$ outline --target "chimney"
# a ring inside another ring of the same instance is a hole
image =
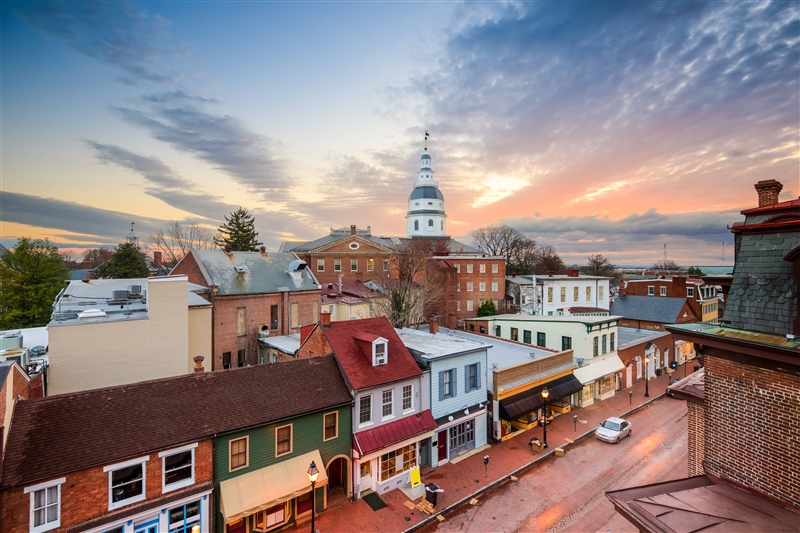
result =
[[[342,296],[343,274],[339,274],[338,279],[339,280],[338,285],[338,291],[337,296]]]
[[[105,262],[111,259],[112,251],[107,249],[102,249],[100,250],[101,262]]]
[[[548,276],[551,277],[553,276],[554,272],[554,270],[548,270]]]
[[[430,322],[429,327],[430,333],[434,335],[438,333],[438,326],[439,326],[437,318],[433,318]]]
[[[153,261],[156,267],[157,268],[161,268],[162,264],[162,252],[158,251],[154,251],[153,254]]]
[[[204,356],[200,355],[198,355],[193,358],[194,363],[195,361],[195,366],[193,370],[195,374],[199,374],[204,372],[203,362],[204,360]]]
[[[225,253],[230,255],[231,253],[231,246],[229,245],[225,245],[224,250]]]
[[[357,233],[357,229],[356,225],[351,225],[350,228],[351,235],[356,235]]]
[[[260,253],[266,260],[269,257],[265,246],[261,246],[260,249]]]
[[[320,322],[323,327],[329,327],[331,323],[331,314],[328,312],[324,312],[320,313]]]
[[[761,180],[754,186],[758,194],[759,207],[762,207],[774,205],[778,203],[778,198],[783,186],[779,181],[772,179],[768,180]]]

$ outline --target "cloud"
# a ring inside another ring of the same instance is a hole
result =
[[[166,61],[186,57],[187,53],[184,44],[172,38],[168,30],[170,22],[159,15],[151,15],[131,2],[122,1],[106,2],[63,1],[56,1],[19,3],[14,5],[15,12],[31,26],[43,34],[55,39],[84,55],[124,71],[126,76],[120,79],[122,83],[134,85],[140,82],[170,83],[181,77]]]
[[[158,158],[139,155],[114,145],[103,144],[86,139],[85,143],[90,147],[96,150],[98,159],[107,164],[115,164],[139,173],[153,184],[171,188],[192,186],[188,181],[175,175],[173,171]]]
[[[145,107],[112,107],[113,111],[123,120],[129,124],[145,129],[151,136],[181,152],[188,153],[210,164],[215,168],[231,176],[249,190],[261,193],[263,200],[280,202],[288,199],[290,182],[288,177],[289,165],[279,154],[281,147],[279,143],[254,131],[241,121],[228,115],[216,115],[205,111],[203,107],[217,102],[182,90],[144,96],[140,101]]]

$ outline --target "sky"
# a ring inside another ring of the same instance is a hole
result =
[[[681,265],[733,264],[733,240],[728,227],[743,218],[738,212],[757,205],[755,182],[773,178],[783,183],[782,201],[800,195],[800,1],[763,2],[637,1],[427,2],[423,1],[349,2],[154,2],[4,1],[0,7],[0,156],[0,242],[9,247],[21,236],[50,239],[65,251],[119,244],[135,223],[140,239],[175,220],[216,228],[227,214],[241,206],[254,213],[260,239],[273,251],[285,240],[310,240],[326,235],[331,227],[370,226],[374,235],[404,235],[407,200],[416,179],[426,129],[436,178],[445,197],[449,235],[469,243],[469,232],[483,226],[506,223],[542,244],[552,244],[569,264],[581,264],[589,254],[602,253],[618,265],[650,264],[666,254]]]

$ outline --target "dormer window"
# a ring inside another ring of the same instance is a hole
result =
[[[379,339],[373,342],[373,366],[382,365],[387,363],[387,341],[383,339]]]

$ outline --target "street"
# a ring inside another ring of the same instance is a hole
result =
[[[629,417],[633,427],[632,436],[615,445],[590,438],[569,449],[564,457],[553,458],[533,468],[521,476],[518,482],[510,482],[483,496],[475,507],[467,505],[447,515],[445,522],[432,524],[420,530],[424,532],[527,532],[634,533],[638,530],[616,513],[604,493],[609,490],[687,477],[687,412],[685,403],[665,397]],[[550,441],[551,447],[560,443]]]

